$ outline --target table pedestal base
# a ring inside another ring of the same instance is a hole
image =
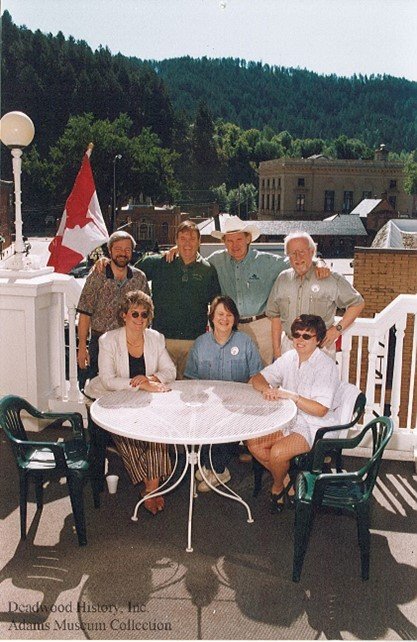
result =
[[[249,505],[234,491],[225,484],[219,480],[219,486],[213,486],[204,474],[200,459],[200,445],[185,445],[186,458],[184,468],[180,476],[176,482],[170,485],[170,483],[178,467],[179,460],[177,447],[175,445],[175,461],[171,474],[158,489],[148,494],[137,502],[132,517],[132,521],[138,521],[138,512],[141,505],[145,500],[153,497],[160,496],[172,491],[180,484],[190,466],[190,478],[189,499],[188,518],[187,543],[186,552],[193,552],[192,541],[192,523],[194,499],[197,495],[195,488],[195,467],[197,466],[204,480],[210,488],[218,494],[230,499],[238,502],[246,508],[248,518],[246,522],[250,523],[254,522]],[[211,448],[210,450],[210,465],[211,463]],[[215,471],[211,468],[212,472],[216,475]]]

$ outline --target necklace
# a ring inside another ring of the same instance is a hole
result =
[[[137,344],[134,343],[129,341],[128,339],[127,341],[128,345],[130,345],[134,347],[141,347],[143,344],[143,342],[141,342]]]

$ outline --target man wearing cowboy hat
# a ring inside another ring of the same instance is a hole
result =
[[[272,364],[273,352],[271,330],[271,322],[265,312],[267,301],[271,290],[278,276],[287,266],[283,257],[266,252],[259,251],[249,246],[260,236],[260,231],[255,222],[242,220],[236,216],[230,216],[227,220],[222,231],[213,231],[211,235],[224,241],[225,248],[214,252],[207,259],[216,269],[222,294],[230,296],[236,303],[240,317],[238,329],[248,334],[253,340],[257,346],[264,365]],[[325,278],[330,274],[329,269],[325,268],[318,268],[318,278]],[[166,255],[166,260],[171,261],[176,254],[175,246]]]
[[[242,221],[238,216],[232,216],[227,219],[223,231],[213,231],[211,235],[224,241],[225,249],[216,251],[208,257],[208,261],[216,268],[222,293],[231,297],[236,303],[240,316],[239,330],[246,332],[255,341],[264,365],[270,365],[273,357],[271,335],[271,323],[265,313],[266,303],[273,285],[277,277],[286,266],[282,257],[265,252],[258,251],[249,245],[260,236],[260,230],[253,221]]]

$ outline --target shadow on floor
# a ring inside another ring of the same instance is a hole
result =
[[[269,515],[266,492],[253,500],[251,466],[234,463],[232,486],[250,502],[256,522],[248,525],[243,507],[212,494],[200,495],[195,502],[193,537],[194,553],[186,553],[188,480],[168,497],[165,511],[154,518],[141,509],[138,523],[130,520],[138,492],[130,485],[118,461],[112,471],[121,475],[117,495],[103,494],[102,509],[94,511],[90,490],[86,494],[88,546],[78,548],[68,499],[63,489],[47,489],[43,514],[36,513],[25,542],[21,542],[3,562],[1,590],[0,637],[19,638],[29,630],[32,639],[56,639],[74,634],[77,638],[102,639],[291,639],[417,639],[416,510],[417,485],[411,463],[384,462],[373,509],[370,580],[362,583],[355,525],[353,518],[322,513],[316,516],[300,584],[291,582],[293,513],[287,510],[280,515]],[[19,537],[16,488],[4,485],[2,538]],[[52,537],[57,543],[51,546],[47,543]]]

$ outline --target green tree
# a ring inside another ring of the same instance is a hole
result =
[[[346,135],[341,135],[333,141],[333,147],[336,158],[343,159],[369,159],[373,157],[373,151],[369,148],[361,141],[357,139],[348,139]]]
[[[208,189],[213,185],[218,184],[224,172],[220,158],[217,151],[215,140],[215,128],[211,113],[207,106],[204,102],[200,102],[197,111],[194,123],[191,132],[191,172],[190,177],[192,185],[196,189]]]
[[[131,136],[132,121],[126,114],[122,114],[112,122],[108,120],[96,120],[91,113],[70,118],[63,134],[51,149],[47,160],[41,161],[38,153],[35,149],[25,160],[25,168],[29,176],[37,177],[32,182],[32,194],[36,199],[37,191],[44,188],[50,202],[64,202],[72,187],[81,162],[82,157],[90,142],[94,142],[94,148],[91,158],[99,201],[104,211],[112,202],[114,158],[116,154],[121,154],[121,158],[117,165],[117,193],[119,203],[131,196],[138,200],[140,194],[151,197],[155,201],[173,201],[178,195],[178,185],[174,175],[174,163],[178,154],[162,146],[159,137],[148,128],[144,128],[138,136]]]
[[[250,212],[251,212],[257,209],[257,203],[258,193],[256,187],[252,184],[242,184],[228,191],[225,182],[218,187],[212,188],[211,192],[214,199],[218,202],[220,211],[229,213],[234,215],[238,215],[243,219],[248,219]]]
[[[417,150],[415,150],[409,157],[405,164],[404,171],[405,169],[404,188],[407,193],[411,195],[417,195]]]
[[[318,154],[322,154],[325,146],[325,142],[321,139],[311,139],[307,138],[302,140],[298,139],[293,142],[293,153],[297,156],[303,158],[307,158],[314,155]]]

